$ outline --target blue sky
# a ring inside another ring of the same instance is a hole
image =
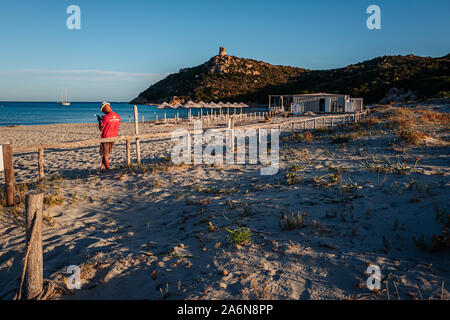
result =
[[[73,101],[128,101],[156,81],[182,68],[198,65],[217,54],[219,46],[226,46],[228,54],[265,61],[274,64],[289,65],[313,69],[335,68],[388,54],[412,54],[437,57],[450,53],[450,0],[333,1],[329,0],[301,1],[231,0],[226,1],[204,0],[166,0],[162,1],[146,0],[70,0],[0,0],[0,100],[54,101],[66,86]],[[66,7],[75,4],[81,8],[81,30],[66,29]],[[366,9],[371,3],[380,6],[382,30],[368,30]]]

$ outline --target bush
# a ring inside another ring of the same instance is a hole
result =
[[[230,233],[227,237],[228,241],[235,244],[240,245],[248,245],[252,243],[253,242],[252,237],[252,233],[250,229],[248,228],[241,227],[234,230],[224,229]]]
[[[400,140],[401,141],[406,143],[409,144],[417,145],[418,144],[425,139],[426,135],[423,133],[418,131],[412,130],[401,130],[398,136]]]
[[[404,108],[394,108],[388,112],[387,119],[387,126],[393,128],[405,129],[410,127],[414,125],[416,121],[416,117],[414,112],[412,109]]]
[[[450,123],[450,115],[447,113],[443,113],[435,111],[429,110],[424,110],[419,117],[419,120],[424,123],[429,123],[438,124],[449,125]]]
[[[305,136],[303,137],[305,141],[311,142],[313,140],[313,136],[311,132],[307,132],[303,135]]]
[[[346,133],[347,134],[336,134],[333,138],[332,143],[341,144],[348,142],[352,139],[352,136]]]
[[[286,182],[288,185],[292,185],[297,184],[300,182],[300,179],[296,173],[297,172],[289,171],[291,172],[287,172],[285,176]]]
[[[282,212],[281,221],[281,229],[284,230],[293,230],[299,228],[303,228],[307,226],[306,220],[307,218],[307,214],[298,212],[295,216],[292,212],[290,218],[286,216],[284,212]]]

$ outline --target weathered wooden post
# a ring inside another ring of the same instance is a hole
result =
[[[333,127],[333,119],[334,117],[332,115],[331,120],[331,125],[329,126]]]
[[[43,260],[42,237],[42,229],[43,207],[44,193],[41,191],[34,191],[27,193],[25,206],[26,214],[26,231],[27,249],[24,264],[25,274],[23,278],[24,282],[24,299],[28,300],[37,298],[43,290]]]
[[[39,175],[39,179],[41,182],[44,178],[44,148],[42,147],[41,146],[38,150],[38,159]]]
[[[314,118],[313,123],[313,128],[316,129],[316,118]]]
[[[7,206],[13,206],[15,201],[14,202],[15,192],[15,182],[13,162],[12,144],[4,144],[2,146],[3,162],[5,182],[5,186],[7,198]]]
[[[137,164],[140,165],[141,163],[140,144],[140,140],[137,136],[136,141],[136,146]],[[135,127],[135,134],[138,135],[139,135],[138,121],[138,110],[136,105],[134,105],[134,109]]]
[[[3,155],[3,145],[0,144],[0,172],[3,172],[4,170]]]
[[[131,145],[130,140],[128,137],[126,140],[126,163],[128,167],[131,166]]]
[[[144,115],[142,115],[142,123],[144,123]]]
[[[232,118],[228,119],[228,125],[229,143],[230,149],[234,151],[234,122]]]

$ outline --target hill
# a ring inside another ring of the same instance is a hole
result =
[[[368,102],[377,102],[384,98],[391,88],[395,88],[413,91],[415,96],[422,98],[432,98],[450,95],[450,54],[440,58],[422,57],[412,55],[404,56],[384,56],[342,68],[327,70],[311,70],[294,67],[273,65],[260,61],[227,55],[222,52],[201,65],[191,68],[181,69],[178,73],[169,75],[164,79],[154,84],[129,103],[136,104],[152,104],[165,102],[172,103],[183,103],[189,100],[196,101],[241,101],[249,103],[267,103],[267,95],[272,94],[292,94],[318,92],[343,93],[349,94],[355,97],[362,97]]]

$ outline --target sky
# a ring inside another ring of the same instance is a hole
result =
[[[153,83],[182,68],[199,65],[218,54],[218,46],[225,46],[229,55],[261,60],[272,64],[296,66],[311,69],[326,69],[342,67],[384,55],[410,54],[437,57],[450,53],[450,0],[394,0],[380,1],[348,0],[344,1],[326,0],[305,1],[299,0],[157,0],[38,0],[0,0],[0,101],[55,101],[67,87],[71,101],[129,101]],[[370,5],[378,5],[381,10],[381,30],[368,30],[366,23],[370,15],[366,11]],[[65,12],[70,5],[80,6],[81,29],[68,29],[66,22],[71,15]]]

